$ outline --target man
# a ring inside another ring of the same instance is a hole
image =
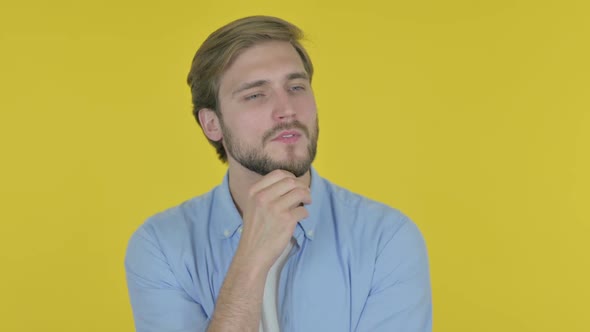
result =
[[[137,331],[431,331],[431,300],[427,255],[422,236],[412,221],[398,211],[340,188],[320,177],[311,165],[316,153],[318,134],[318,117],[311,83],[313,72],[311,60],[300,43],[303,34],[296,26],[277,18],[257,16],[234,21],[211,34],[196,53],[188,79],[193,97],[194,114],[206,137],[216,149],[220,159],[228,164],[228,171],[221,185],[208,193],[151,217],[137,230],[130,240],[125,263],[129,290]]]

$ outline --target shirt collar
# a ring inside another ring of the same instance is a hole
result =
[[[214,233],[221,238],[229,238],[234,236],[236,232],[241,233],[242,219],[232,198],[229,188],[229,170],[225,175],[221,184],[214,190],[213,199],[213,206],[211,216],[211,220]],[[298,233],[303,233],[306,238],[313,240],[315,235],[315,231],[320,215],[320,208],[326,192],[325,183],[312,166],[311,169],[311,189],[312,203],[306,206],[309,216],[299,222],[294,235],[301,246],[301,237]]]
[[[315,230],[318,222],[320,218],[320,211],[323,204],[323,200],[326,194],[326,190],[324,181],[313,167],[311,167],[311,187],[310,185],[312,200],[311,198],[312,203],[306,206],[309,213],[309,216],[298,223],[298,227],[301,227],[306,237],[312,241],[315,236]]]
[[[215,189],[213,196],[213,204],[211,216],[211,225],[214,229],[214,233],[221,238],[230,238],[241,228],[242,220],[238,210],[233,201],[229,188],[229,171],[227,171],[221,184],[217,187]]]

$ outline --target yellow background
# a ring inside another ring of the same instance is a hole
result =
[[[314,84],[320,115],[321,131],[316,169],[327,179],[403,210],[420,226],[429,246],[434,304],[434,330],[442,332],[471,331],[590,331],[590,240],[590,22],[590,6],[587,1],[355,1],[137,1],[2,1],[0,5],[0,202],[0,296],[0,331],[131,331],[134,327],[124,278],[123,259],[128,237],[148,216],[204,192],[220,182],[225,171],[191,116],[190,95],[184,81],[194,52],[210,32],[233,19],[252,14],[277,15],[295,23],[308,33],[307,46],[317,68]]]

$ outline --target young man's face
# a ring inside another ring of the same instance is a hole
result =
[[[236,162],[246,168],[259,174],[264,175],[276,169],[283,169],[300,176],[307,172],[315,156],[318,136],[318,127],[316,105],[312,89],[301,59],[292,45],[288,42],[268,41],[256,45],[243,51],[221,77],[219,89],[219,105],[222,116],[220,120],[223,133],[223,143],[228,155],[230,166]]]

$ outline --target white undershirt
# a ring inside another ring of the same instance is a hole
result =
[[[279,321],[277,309],[278,307],[278,294],[277,290],[279,286],[280,276],[281,271],[295,242],[295,238],[291,238],[291,240],[285,249],[270,269],[268,273],[265,285],[263,299],[261,321],[259,331],[262,332],[279,332]]]

